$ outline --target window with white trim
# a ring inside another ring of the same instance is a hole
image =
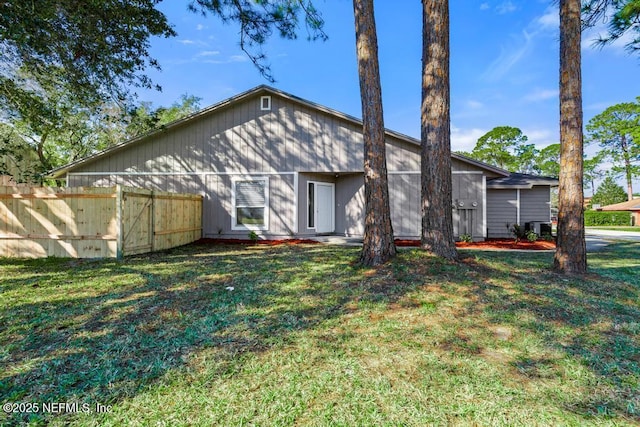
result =
[[[236,230],[241,229],[268,229],[268,178],[256,178],[254,179],[238,179],[233,181],[234,199],[234,205],[232,229]]]
[[[262,96],[260,99],[260,109],[264,111],[268,111],[271,110],[271,96]]]

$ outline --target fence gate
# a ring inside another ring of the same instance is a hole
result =
[[[121,236],[122,240],[122,256],[149,252],[153,250],[154,227],[153,226],[153,196],[151,192],[137,190],[134,192],[123,190],[121,194],[122,200],[122,223],[122,232]]]

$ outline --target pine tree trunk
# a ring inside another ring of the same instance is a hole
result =
[[[363,247],[360,258],[362,264],[372,266],[385,263],[396,254],[390,212],[386,159],[385,133],[384,128],[378,57],[377,38],[373,6],[373,0],[354,0],[356,43],[363,119],[364,160],[365,216]]]
[[[625,175],[627,186],[627,196],[629,201],[633,199],[632,168],[629,151],[630,150],[628,146],[626,136],[622,134],[621,147],[622,147],[625,166]]]
[[[568,274],[585,274],[587,269],[583,203],[583,127],[581,73],[581,0],[560,0],[560,140],[561,146],[560,163],[557,249],[555,254],[554,267],[557,272]]]
[[[449,17],[448,0],[423,0],[423,65],[421,123],[421,196],[422,224],[421,247],[445,259],[455,260],[458,258],[453,231],[452,206],[452,189],[450,129],[449,39]]]

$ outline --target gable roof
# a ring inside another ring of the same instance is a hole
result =
[[[518,173],[510,173],[508,176],[494,179],[487,181],[487,189],[530,189],[534,186],[559,186],[559,181],[555,178]]]
[[[599,209],[606,211],[640,211],[640,198],[636,198],[638,199],[633,199],[625,202],[604,206]]]
[[[261,85],[226,99],[176,121],[169,123],[149,132],[125,141],[93,154],[49,171],[47,178],[58,179],[76,168],[119,151],[123,150],[161,134],[167,131],[184,125],[199,118],[215,113],[224,108],[253,96],[265,94],[275,95],[351,123],[361,127],[363,121],[355,117],[293,95],[266,85]],[[507,171],[467,157],[452,152],[453,158],[507,178],[511,174]],[[402,133],[385,129],[385,134],[411,144],[419,146],[420,141]]]

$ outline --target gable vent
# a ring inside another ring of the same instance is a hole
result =
[[[260,109],[263,111],[267,111],[271,110],[271,96],[262,96],[260,99]]]

